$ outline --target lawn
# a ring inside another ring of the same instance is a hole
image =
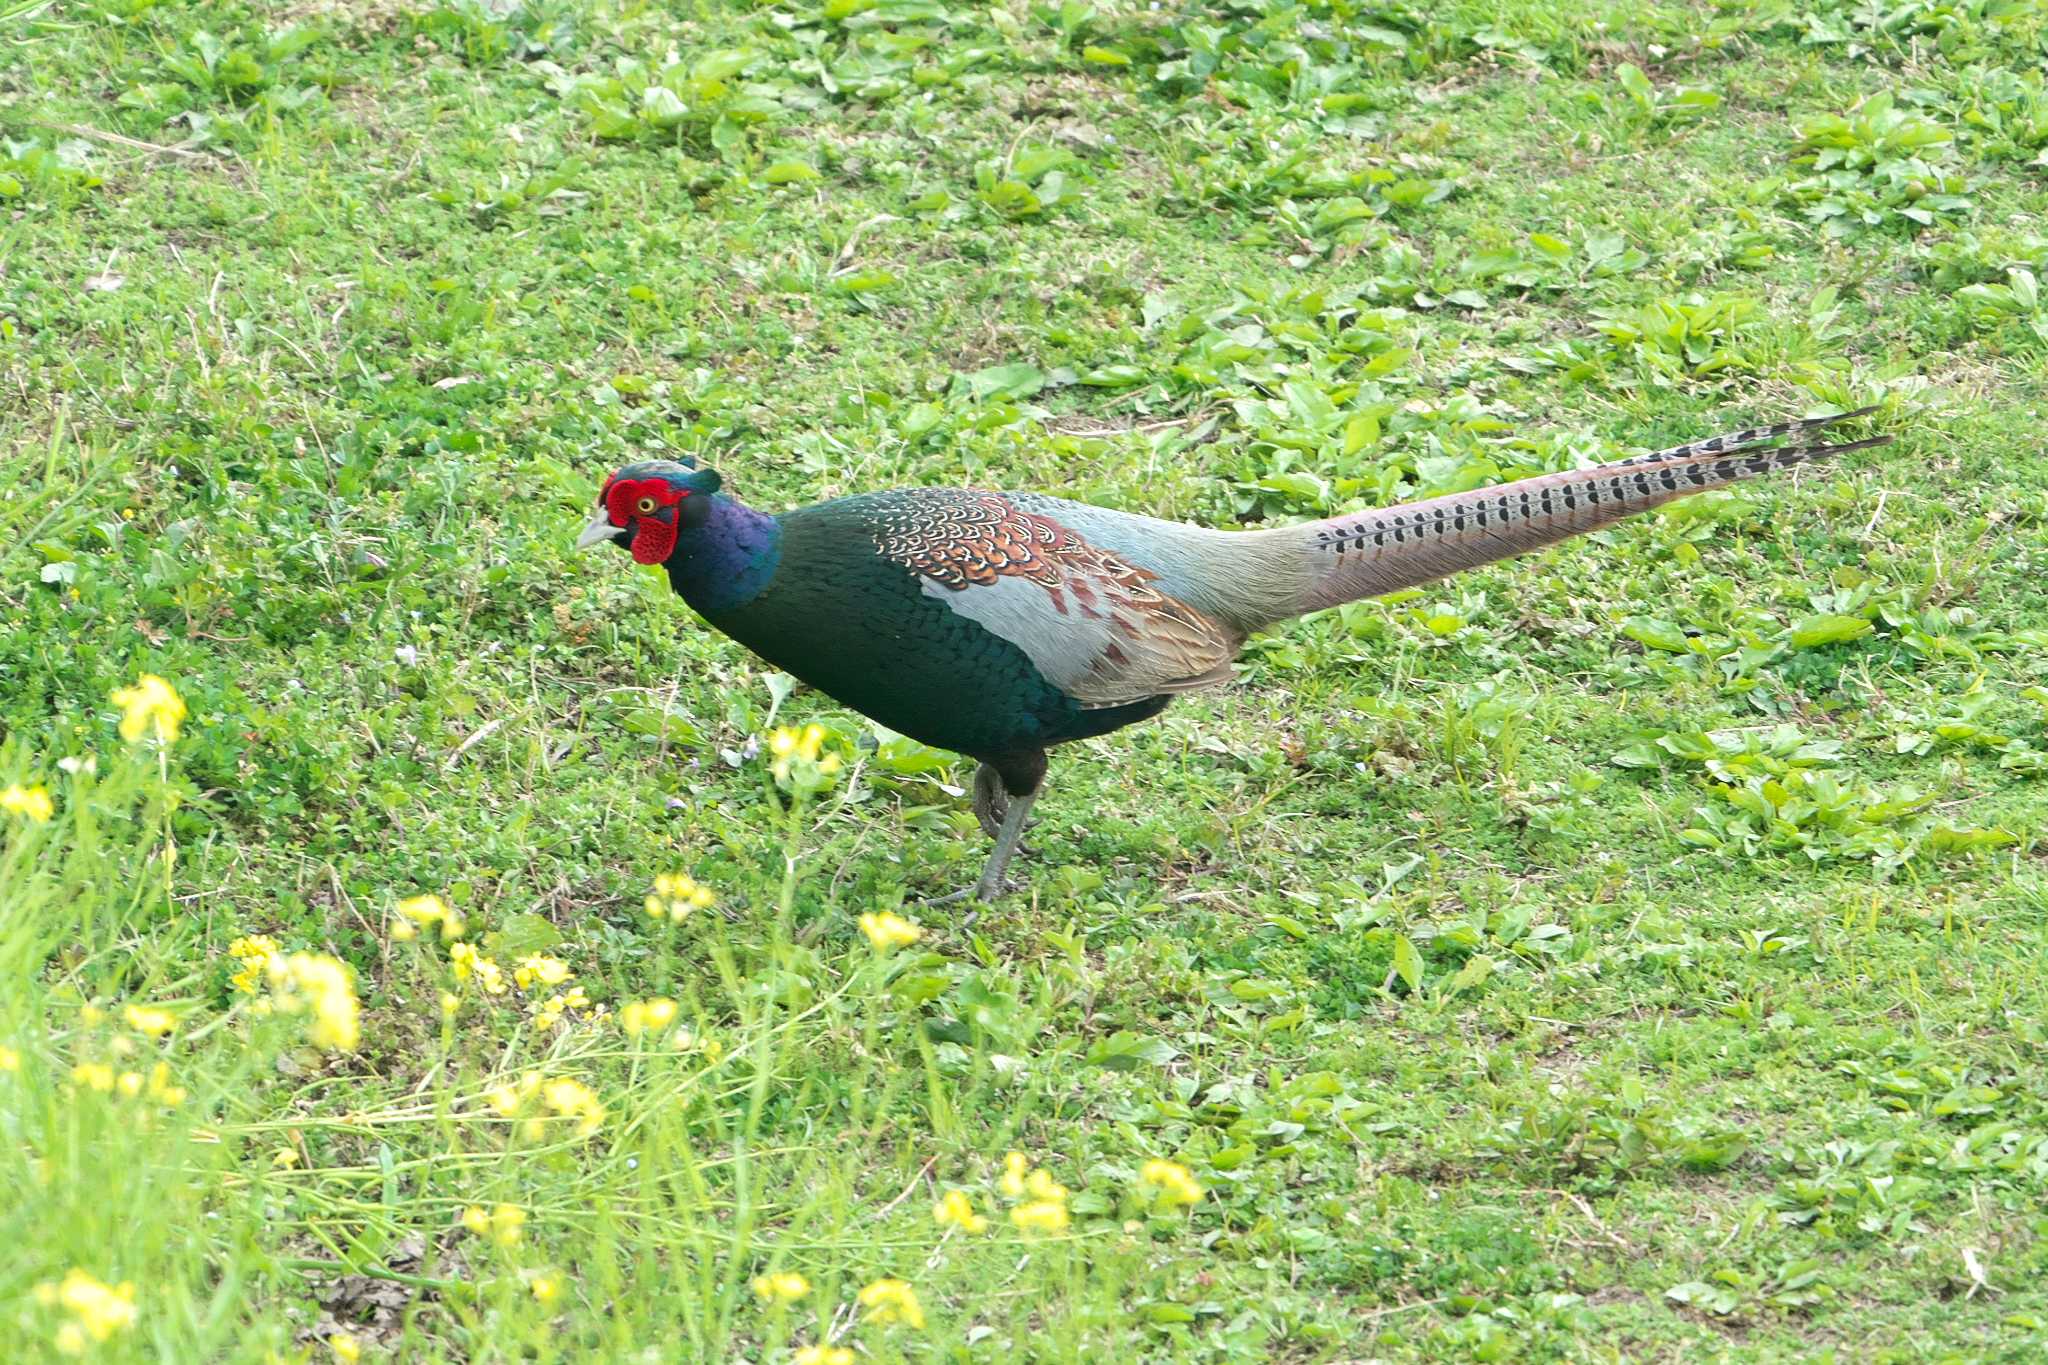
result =
[[[128,1361],[2030,1361],[2048,1358],[2048,411],[2047,9],[2025,0],[1396,3],[489,0],[0,0],[0,1359]],[[919,902],[971,881],[987,848],[962,793],[972,769],[797,687],[694,619],[657,572],[570,547],[606,474],[631,459],[689,455],[764,508],[914,484],[1034,489],[1220,527],[1317,517],[1613,458],[1729,428],[1872,403],[1896,444],[1670,509],[1531,558],[1281,626],[1252,641],[1236,686],[1182,700],[1154,723],[1057,751],[1015,896],[978,914]]]

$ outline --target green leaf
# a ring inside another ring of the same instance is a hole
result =
[[[2014,267],[2008,273],[2014,299],[2020,304],[2024,311],[2031,313],[2036,310],[2039,302],[2039,287],[2037,279],[2033,272],[2023,267]]]
[[[753,53],[740,49],[718,49],[706,53],[699,57],[690,70],[692,78],[701,81],[723,81],[741,72],[753,59]]]
[[[1196,1315],[1191,1309],[1178,1303],[1161,1301],[1144,1305],[1138,1309],[1138,1313],[1146,1321],[1157,1324],[1182,1324],[1196,1321]]]
[[[1662,767],[1662,757],[1659,749],[1646,741],[1629,745],[1613,754],[1610,761],[1617,766],[1642,769]]]
[[[1805,649],[1852,640],[1869,633],[1872,628],[1870,621],[1862,617],[1832,614],[1821,614],[1807,617],[1795,622],[1791,628],[1789,641],[1794,648]]]
[[[1411,993],[1419,993],[1424,977],[1424,965],[1419,951],[1413,941],[1406,935],[1396,936],[1394,947],[1393,964],[1395,973],[1407,986]]]
[[[1483,984],[1492,974],[1494,964],[1491,957],[1483,954],[1477,954],[1468,959],[1441,989],[1446,994],[1458,994]]]
[[[1343,434],[1342,447],[1343,454],[1347,456],[1356,454],[1379,440],[1381,429],[1379,418],[1371,413],[1360,413],[1351,417],[1346,423]]]
[[[1055,147],[1040,145],[1025,145],[1018,148],[1011,157],[1010,172],[1015,179],[1035,185],[1052,170],[1072,161],[1071,155]]]
[[[1115,50],[1091,45],[1083,48],[1082,55],[1084,61],[1094,64],[1116,66],[1129,66],[1131,61],[1130,56]]]
[[[563,936],[553,923],[539,914],[525,913],[511,916],[497,929],[483,936],[484,945],[491,955],[509,964],[515,959],[551,949],[563,941]]]
[[[1163,1040],[1127,1031],[1120,1031],[1093,1043],[1085,1056],[1088,1064],[1113,1070],[1132,1071],[1147,1066],[1162,1066],[1178,1056],[1178,1050]]]
[[[982,199],[992,209],[1005,217],[1014,219],[1035,216],[1043,211],[1042,201],[1029,185],[1020,180],[1008,179],[997,183],[982,193]]]
[[[820,178],[820,174],[816,168],[800,160],[789,159],[775,162],[766,167],[761,176],[766,183],[778,185],[814,181]]]
[[[1686,1169],[1697,1172],[1708,1173],[1724,1170],[1741,1157],[1747,1149],[1747,1137],[1739,1131],[1728,1131],[1696,1139],[1686,1143],[1679,1153],[1679,1162]]]
[[[1656,618],[1632,617],[1625,623],[1622,634],[1650,649],[1674,653],[1688,652],[1688,638],[1680,627],[1673,623]]]
[[[1036,367],[1026,363],[1016,362],[987,368],[962,377],[971,396],[978,400],[993,398],[1025,398],[1036,394],[1046,384],[1046,375]]]
[[[1639,108],[1647,110],[1654,108],[1655,100],[1652,86],[1641,69],[1631,63],[1624,63],[1617,68],[1616,77],[1618,82]]]
[[[640,706],[622,711],[619,716],[619,725],[628,732],[654,739],[666,744],[695,747],[703,743],[703,733],[691,718],[662,706]]]
[[[1304,471],[1294,471],[1270,476],[1258,480],[1255,486],[1269,491],[1278,492],[1322,506],[1327,504],[1329,493],[1328,485],[1322,480]]]
[[[669,128],[682,121],[688,115],[688,109],[674,91],[660,85],[653,85],[642,91],[639,111],[641,119],[659,128]]]
[[[889,287],[897,283],[898,278],[893,272],[883,269],[867,269],[839,277],[832,282],[832,289],[838,293],[859,294],[871,292]]]

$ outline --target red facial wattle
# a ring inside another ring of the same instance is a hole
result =
[[[607,488],[603,496],[608,517],[612,524],[624,528],[630,523],[637,523],[630,549],[634,559],[641,564],[664,563],[674,551],[678,528],[679,506],[690,490],[675,488],[661,479],[617,480]]]

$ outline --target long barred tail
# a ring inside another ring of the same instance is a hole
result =
[[[1536,476],[1512,483],[1307,524],[1308,589],[1298,610],[1304,613],[1425,583],[1472,567],[1516,556],[1649,510],[1674,499],[1852,451],[1889,444],[1893,437],[1881,436],[1829,445],[1810,435],[1831,424],[1871,413],[1873,406],[1851,412],[1745,430],[1590,468]]]
[[[1869,415],[1877,410],[1879,405],[1872,404],[1846,412],[1822,417],[1801,419],[1729,433],[1605,464],[1601,468],[1617,468],[1747,450],[1770,445],[1789,435],[1798,438],[1838,423]],[[1791,447],[1813,444],[1796,438]],[[1873,442],[1862,442],[1856,449]],[[1874,443],[1881,444],[1890,437]]]

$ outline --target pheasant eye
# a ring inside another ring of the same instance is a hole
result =
[[[650,515],[656,510],[657,506],[656,500],[651,497],[641,497],[636,504],[636,511],[642,515]]]

